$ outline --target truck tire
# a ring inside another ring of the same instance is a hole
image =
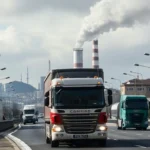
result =
[[[46,143],[49,144],[51,143],[49,138],[47,136],[46,138]]]
[[[26,125],[26,122],[23,122],[24,125]]]
[[[51,147],[59,147],[59,141],[51,141]]]
[[[146,126],[145,128],[144,126],[143,130],[147,130]]]
[[[124,128],[123,125],[123,119],[121,122],[121,128],[122,130],[126,130],[125,126]]]
[[[37,122],[33,121],[33,125],[34,124]]]

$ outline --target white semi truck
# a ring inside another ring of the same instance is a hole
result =
[[[62,76],[59,78],[55,78],[51,80],[49,76],[45,80],[45,120],[46,142],[51,143],[51,147],[58,147],[61,142],[65,142],[69,144],[76,144],[82,140],[87,142],[88,140],[97,141],[100,145],[105,146],[107,139],[107,130],[106,121],[107,123],[106,106],[112,105],[112,100],[111,91],[108,92],[108,104],[106,104],[104,93],[104,86],[102,78],[97,77],[89,78],[63,78]]]
[[[25,105],[23,109],[23,114],[22,118],[23,116],[22,120],[23,118],[23,123],[26,124],[27,123],[31,123],[35,124],[38,120],[38,116],[36,106],[34,105]]]

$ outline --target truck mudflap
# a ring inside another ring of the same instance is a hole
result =
[[[52,135],[52,141],[60,141],[75,140],[80,140],[78,139],[83,140],[96,140],[103,139],[107,139],[107,131],[96,131],[96,132],[88,134],[69,134],[65,132],[53,132]]]

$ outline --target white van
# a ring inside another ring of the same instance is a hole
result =
[[[37,118],[38,114],[38,110],[37,112],[36,107],[35,105],[25,105],[23,109],[23,117],[22,115],[23,122],[24,124],[29,123],[33,123],[34,125],[37,121],[38,123],[38,116]]]

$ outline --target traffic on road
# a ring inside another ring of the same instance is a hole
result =
[[[150,148],[150,134],[149,136],[150,131],[150,127],[146,130],[148,131],[141,130],[137,132],[137,130],[136,129],[118,130],[116,124],[114,123],[109,123],[107,124],[108,128],[108,137],[107,146],[105,147],[101,147],[96,144],[97,143],[90,142],[83,145],[81,145],[77,147],[75,146],[71,147],[65,144],[61,144],[59,148],[51,148],[51,146],[50,144],[46,144],[45,139],[45,133],[44,120],[42,119],[40,119],[38,124],[28,124],[26,125],[22,124],[20,129],[15,133],[13,135],[25,142],[33,150],[40,150],[59,149],[66,150],[66,148],[73,149],[80,149],[78,148],[91,150],[94,149],[114,149],[114,150],[119,148],[120,150],[129,149],[146,148]]]

